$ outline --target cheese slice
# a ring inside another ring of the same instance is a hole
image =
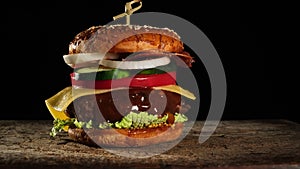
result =
[[[190,99],[195,100],[196,98],[194,94],[187,90],[177,85],[164,85],[166,86],[161,86],[153,87],[151,88],[158,90],[163,90],[172,92],[177,93]]]
[[[82,96],[94,94],[101,94],[113,91],[113,90],[117,90],[128,89],[128,88],[123,87],[111,89],[95,89],[79,88],[75,88],[71,86],[68,86],[53,96],[46,100],[45,101],[47,107],[49,111],[54,119],[59,119],[64,120],[69,118],[64,112],[71,103],[76,99]],[[161,86],[153,87],[153,89],[158,90],[163,90],[172,92],[177,93],[190,99],[195,100],[196,98],[193,93],[180,87],[181,86],[173,85],[168,85],[166,86]]]

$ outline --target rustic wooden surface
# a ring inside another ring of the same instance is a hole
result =
[[[198,139],[200,131],[203,125],[201,121],[196,122],[183,140],[177,145],[164,153],[146,158],[130,158],[123,156],[119,156],[104,149],[99,147],[90,147],[70,141],[66,135],[62,134],[53,139],[49,137],[49,132],[52,126],[52,121],[41,120],[29,121],[0,120],[0,168],[41,168],[45,169],[54,168],[70,168],[74,169],[99,168],[171,168],[207,168],[211,169],[218,168],[234,169],[239,168],[249,169],[252,168],[256,169],[260,168],[264,169],[275,168],[300,168],[300,124],[285,120],[255,120],[233,121],[221,121],[213,135],[203,144],[198,144]]]

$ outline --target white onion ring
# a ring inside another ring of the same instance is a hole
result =
[[[119,57],[118,54],[108,53],[105,54],[105,55],[101,53],[77,53],[75,54],[63,55],[63,58],[66,64],[72,67],[73,67],[77,64],[81,64],[82,63],[100,60],[107,58],[108,59],[115,59]]]
[[[138,61],[118,61],[108,60],[104,59],[99,62],[99,64],[108,67],[122,69],[145,69],[154,68],[160,66],[166,65],[170,63],[170,58],[166,56],[164,57],[162,57],[150,59]]]

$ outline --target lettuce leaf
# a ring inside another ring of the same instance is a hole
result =
[[[137,113],[133,112],[130,112],[130,113],[123,117],[122,120],[114,123],[106,122],[100,123],[98,126],[99,129],[114,128],[133,129],[137,129],[151,127],[156,127],[161,124],[165,124],[167,123],[168,115],[162,116],[164,117],[160,117],[157,115],[150,114],[147,112],[141,112]],[[53,122],[53,126],[50,133],[50,136],[54,137],[55,136],[60,132],[67,126],[75,126],[78,128],[92,128],[92,123],[93,125],[92,119],[87,122],[79,122],[76,118],[72,118],[64,120],[56,119]],[[177,113],[176,112],[174,116],[175,118],[175,123],[188,121],[188,118],[183,114]]]

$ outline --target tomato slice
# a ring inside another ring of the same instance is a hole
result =
[[[151,87],[158,86],[171,85],[175,85],[176,83],[176,73],[175,71],[173,72],[169,72],[161,74],[141,75],[139,74],[133,77],[129,77],[125,78],[110,80],[75,80],[74,73],[70,73],[72,86],[85,88],[102,89],[107,89],[121,87]]]

